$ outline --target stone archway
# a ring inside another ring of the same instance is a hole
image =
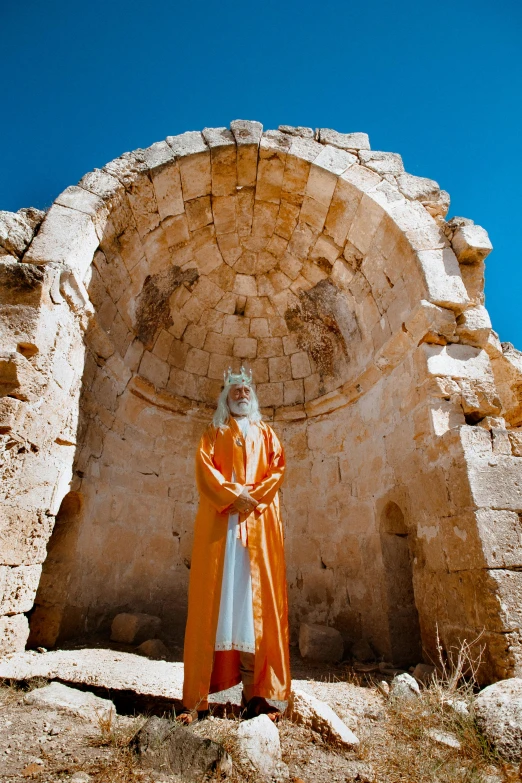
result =
[[[13,454],[6,508],[24,518],[33,538],[43,515],[51,521],[67,491],[81,492],[84,501],[68,595],[69,632],[90,632],[107,625],[114,613],[129,608],[161,614],[179,636],[183,628],[195,500],[191,457],[220,388],[224,368],[242,363],[252,366],[265,416],[278,429],[287,448],[289,468],[283,492],[291,614],[294,631],[301,619],[336,625],[350,642],[364,636],[384,653],[386,576],[382,563],[378,505],[397,488],[408,504],[417,553],[413,573],[424,649],[433,651],[436,623],[448,641],[488,628],[488,677],[519,665],[514,634],[507,648],[503,596],[513,588],[491,565],[481,526],[493,501],[478,485],[491,466],[492,436],[501,408],[491,364],[503,362],[482,303],[482,262],[490,247],[484,231],[468,221],[444,223],[448,200],[436,183],[406,174],[399,155],[370,151],[366,135],[286,128],[263,132],[259,123],[235,120],[230,127],[186,133],[124,156],[89,174],[58,197],[26,251],[4,264],[10,299],[4,313],[12,348],[4,363],[11,433],[21,426],[35,451]],[[25,643],[24,616],[35,590],[3,621],[12,647]],[[22,269],[36,270],[28,304],[20,287]],[[36,576],[43,560],[41,546],[21,568]],[[515,496],[504,503],[506,513],[516,513],[521,502]],[[502,470],[519,470],[518,459],[510,453]]]
[[[71,619],[73,632],[77,630],[75,619],[67,616],[67,611],[70,611],[69,588],[75,565],[77,544],[82,518],[83,497],[77,492],[69,492],[63,499],[57,514],[53,531],[47,545],[47,553],[33,607],[29,613],[30,623],[30,635],[28,641],[29,646],[51,648],[64,638],[71,636]]]
[[[422,659],[422,655],[418,614],[415,599],[413,580],[413,557],[408,528],[402,511],[395,501],[389,501],[381,512],[380,523],[381,546],[386,588],[386,599],[387,603],[390,659],[397,665],[408,667]]]

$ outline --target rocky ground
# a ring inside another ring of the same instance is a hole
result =
[[[282,760],[288,767],[287,780],[308,783],[342,782],[377,783],[426,783],[431,782],[496,783],[522,780],[521,771],[515,764],[502,761],[476,728],[474,720],[463,710],[449,709],[442,696],[443,688],[425,688],[411,699],[407,692],[391,700],[388,693],[391,676],[380,671],[377,666],[309,665],[296,658],[293,668],[294,686],[330,706],[360,741],[352,747],[338,745],[333,736],[286,718],[278,726]],[[27,703],[27,694],[45,685],[48,680],[33,678],[27,681],[5,681],[0,691],[0,779],[1,783],[27,779],[47,783],[70,780],[74,783],[120,783],[180,780],[161,770],[148,769],[129,747],[129,742],[151,714],[163,715],[171,721],[178,701],[144,695],[133,697],[128,691],[111,691],[91,684],[90,690],[114,701],[118,714],[112,718],[102,711],[82,717],[60,709]],[[213,705],[211,715],[191,729],[196,735],[222,743],[232,758],[233,766],[225,778],[233,783],[259,781],[261,776],[252,769],[239,744],[240,721],[235,688]],[[470,693],[447,693],[449,700],[457,698],[464,704]],[[73,687],[86,689],[90,686],[76,682]]]

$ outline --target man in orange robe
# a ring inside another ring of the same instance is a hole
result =
[[[275,719],[278,712],[266,702],[267,698],[284,701],[289,698],[290,682],[287,598],[283,535],[278,494],[285,468],[283,448],[272,428],[262,421],[250,374],[241,369],[240,375],[228,372],[212,423],[202,437],[196,455],[196,477],[200,501],[195,523],[184,656],[183,722],[190,724],[198,712],[208,709],[208,695],[243,682],[243,702],[249,717],[263,712]]]

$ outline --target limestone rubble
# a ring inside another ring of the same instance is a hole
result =
[[[400,665],[436,656],[437,629],[445,649],[483,633],[483,682],[521,673],[522,552],[519,535],[522,506],[522,364],[520,352],[496,338],[483,303],[484,260],[491,248],[485,230],[466,219],[444,220],[450,200],[434,181],[406,174],[400,155],[370,149],[366,134],[287,127],[263,132],[260,123],[238,120],[229,127],[184,133],[120,157],[63,191],[45,216],[30,210],[0,214],[0,430],[2,460],[0,649],[5,653],[23,650],[27,641],[48,647],[73,636],[108,629],[115,614],[129,612],[158,615],[171,632],[182,636],[196,501],[192,454],[221,386],[223,369],[243,363],[252,367],[264,413],[279,433],[287,450],[288,471],[281,498],[286,535],[291,622],[294,636],[301,622],[336,627],[347,645],[365,638],[379,655]]]

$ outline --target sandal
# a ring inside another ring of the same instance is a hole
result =
[[[270,705],[263,696],[255,696],[247,702],[242,694],[241,706],[243,709],[243,715],[246,720],[251,719],[260,715],[265,714],[274,722],[276,722],[281,718],[282,714],[280,710]]]
[[[183,707],[180,712],[176,714],[175,718],[176,722],[178,722],[184,725],[188,726],[195,722],[201,720],[209,714],[209,710],[205,710],[199,711],[195,709],[191,709]]]

